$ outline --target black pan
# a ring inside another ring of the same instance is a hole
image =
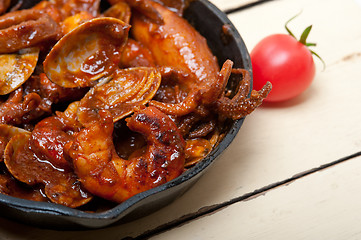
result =
[[[0,194],[0,214],[7,218],[44,228],[60,228],[67,229],[98,228],[107,226],[116,223],[123,223],[146,215],[165,206],[173,201],[189,189],[206,171],[215,160],[230,144],[238,132],[244,120],[244,118],[236,121],[231,121],[223,139],[207,157],[177,178],[163,185],[141,193],[114,207],[109,210],[98,213],[91,213],[55,204],[49,203],[31,201]],[[226,59],[231,59],[234,63],[235,67],[246,69],[252,73],[250,57],[245,45],[241,37],[233,25],[224,13],[206,0],[197,0],[192,2],[185,12],[184,17],[207,39],[209,46],[218,59],[221,66]],[[227,87],[234,91],[240,78],[232,77]],[[221,29],[224,25],[228,26],[226,33]],[[39,2],[27,0],[26,4],[28,8],[31,2]]]

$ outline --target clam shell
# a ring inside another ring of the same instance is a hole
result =
[[[39,48],[33,47],[35,48],[28,48],[20,50],[17,53],[3,54],[0,55],[0,95],[5,95],[11,92],[16,89],[20,86],[30,77],[34,70],[36,66],[38,60],[39,52]]]
[[[29,147],[29,140],[32,134],[28,133],[20,133],[10,139],[5,150],[5,157],[4,161],[6,166],[9,171],[16,179],[29,185],[43,184],[45,187],[45,195],[53,202],[74,208],[85,204],[91,200],[92,196],[81,189],[80,183],[77,179],[75,173],[62,170],[63,169],[58,169],[48,161],[40,158],[33,153]]]
[[[78,110],[78,118],[81,123],[86,126],[92,122],[99,120],[98,111],[102,109],[107,109],[112,114],[114,121],[116,121],[132,113],[136,107],[144,105],[152,99],[159,87],[161,80],[160,72],[154,68],[150,67],[135,67],[137,68],[118,69],[109,82],[95,87],[88,92],[80,102]]]
[[[63,87],[69,88],[93,86],[95,81],[114,72],[119,63],[122,50],[128,38],[128,33],[130,26],[119,19],[107,17],[103,17],[90,20],[80,25],[61,38],[54,46],[47,56],[43,64],[45,73],[51,81]]]

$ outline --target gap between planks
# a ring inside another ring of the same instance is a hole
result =
[[[206,206],[200,209],[196,212],[185,215],[168,223],[159,226],[151,230],[149,230],[138,236],[134,238],[130,237],[123,238],[123,240],[136,240],[147,239],[151,237],[162,233],[173,228],[178,227],[191,221],[205,216],[214,213],[227,207],[235,203],[246,201],[253,199],[259,196],[264,195],[269,191],[279,187],[287,185],[299,179],[309,175],[326,169],[341,163],[352,159],[361,156],[361,151],[345,157],[306,171],[297,174],[289,178],[282,181],[276,182],[251,192],[222,203],[216,204],[210,206]]]
[[[230,14],[246,9],[254,6],[259,5],[266,2],[273,1],[275,0],[251,0],[237,7],[234,7],[229,9],[225,9],[224,11],[226,14]]]

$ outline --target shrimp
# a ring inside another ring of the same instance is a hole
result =
[[[74,169],[84,187],[90,192],[96,195],[112,201],[120,203],[126,200],[136,194],[153,188],[171,180],[177,177],[184,171],[185,153],[185,143],[181,134],[172,120],[166,115],[154,107],[144,107],[127,119],[127,125],[131,130],[142,134],[145,138],[148,144],[146,148],[135,152],[126,160],[119,157],[116,152],[113,142],[112,135],[114,126],[112,117],[106,110],[99,111],[102,121],[96,121],[88,127],[83,129],[78,133],[74,142],[68,150],[68,154],[73,160]]]

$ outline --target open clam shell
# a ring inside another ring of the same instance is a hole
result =
[[[34,70],[36,66],[38,60],[39,52],[39,48],[33,47],[35,48],[28,48],[20,50],[16,53],[2,54],[0,56],[0,95],[5,95],[11,92],[20,86],[30,77]]]
[[[62,37],[51,50],[43,63],[44,67],[44,72],[51,81],[63,87],[69,88],[80,87],[85,87],[94,85],[94,81],[99,79],[114,72],[120,60],[121,52],[127,40],[130,26],[119,19],[107,17],[102,17],[89,20]]]
[[[137,68],[118,69],[113,76],[112,80],[105,84],[95,87],[85,95],[85,96],[80,102],[78,110],[78,120],[85,126],[94,121],[99,120],[98,111],[102,109],[107,109],[112,114],[114,121],[116,121],[132,113],[135,107],[146,104],[148,102],[152,99],[158,89],[161,82],[161,76],[159,71],[151,67],[135,67]]]
[[[19,133],[10,140],[5,149],[5,157],[4,161],[6,166],[9,171],[16,179],[29,185],[43,184],[45,187],[45,194],[52,202],[64,205],[72,208],[80,206],[88,202],[92,199],[92,196],[81,189],[80,183],[77,178],[74,172],[58,169],[48,161],[40,158],[32,152],[29,146],[30,133]]]
[[[27,131],[21,128],[20,128],[5,124],[0,124],[0,155],[3,156],[6,147],[11,138],[20,133],[25,133],[29,134],[31,133]],[[3,160],[2,156],[0,159],[0,162],[4,161]]]
[[[12,137],[20,133],[26,133],[30,134],[30,132],[24,129],[16,127],[9,125],[4,124],[0,124],[0,137],[2,137],[9,141]]]

